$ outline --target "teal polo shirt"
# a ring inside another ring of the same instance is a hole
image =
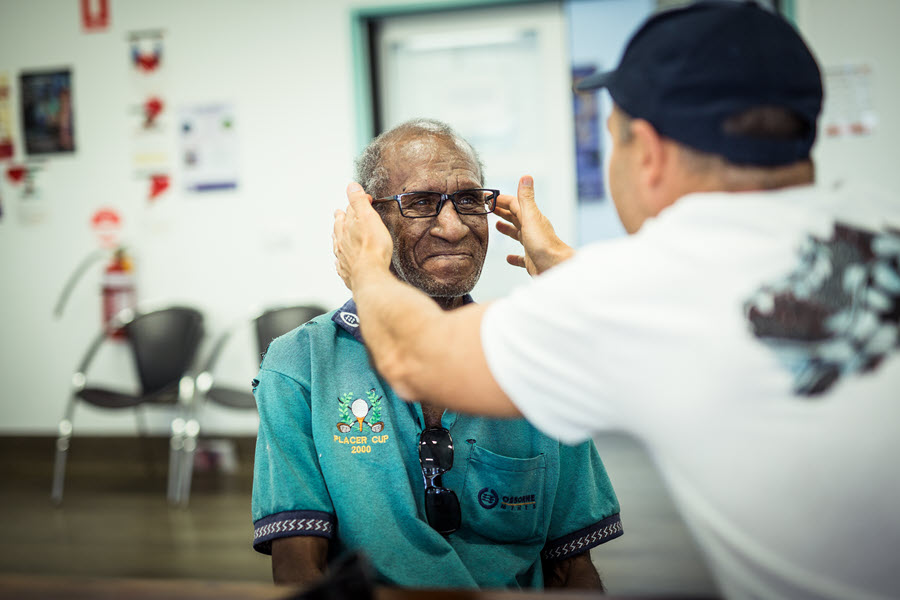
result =
[[[272,539],[307,534],[330,539],[329,554],[359,549],[368,556],[381,582],[410,587],[477,587],[530,588],[543,586],[541,559],[560,561],[622,535],[618,500],[592,441],[571,448],[542,434],[522,419],[502,420],[445,412],[441,424],[451,432],[454,448],[454,465],[443,477],[443,486],[456,491],[461,507],[461,529],[445,537],[431,528],[425,517],[423,477],[416,443],[425,423],[420,405],[403,402],[373,369],[359,331],[359,320],[352,300],[338,310],[318,317],[271,343],[253,386],[260,416],[252,500],[255,550],[270,555]]]

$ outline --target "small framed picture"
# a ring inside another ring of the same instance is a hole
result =
[[[75,152],[72,86],[71,70],[66,69],[47,71],[20,73],[20,92],[25,149],[28,155],[71,152]]]

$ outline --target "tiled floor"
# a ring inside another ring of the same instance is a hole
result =
[[[53,441],[46,438],[0,438],[0,572],[111,577],[184,578],[270,582],[269,560],[250,549],[252,533],[249,510],[253,440],[237,440],[238,469],[234,474],[196,473],[190,505],[185,509],[168,506],[165,496],[166,440],[125,438],[112,440],[74,438],[70,455],[63,506],[52,506],[49,497]],[[620,499],[625,535],[594,551],[593,556],[611,595],[711,595],[716,592],[695,547],[644,451],[628,437],[606,434],[596,442]]]

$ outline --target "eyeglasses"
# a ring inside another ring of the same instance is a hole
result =
[[[451,194],[443,194],[438,192],[422,191],[416,191],[398,194],[393,196],[375,199],[373,202],[394,201],[398,203],[401,215],[410,218],[421,218],[438,216],[445,201],[450,200],[458,214],[465,215],[484,215],[494,211],[499,190],[489,189],[470,189],[468,190],[461,190]]]
[[[424,430],[419,436],[418,449],[425,487],[425,506],[428,523],[441,534],[448,535],[459,529],[461,521],[461,513],[459,501],[454,491],[442,487],[441,475],[451,469],[453,464],[453,443],[449,431],[442,427],[432,427]]]

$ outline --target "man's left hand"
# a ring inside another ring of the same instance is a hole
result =
[[[346,192],[350,203],[345,211],[336,210],[334,214],[333,249],[336,259],[335,263],[337,272],[349,289],[353,291],[358,282],[360,274],[380,270],[389,271],[393,247],[393,242],[390,234],[372,205],[372,198],[364,192],[361,186],[355,182],[348,185]]]

